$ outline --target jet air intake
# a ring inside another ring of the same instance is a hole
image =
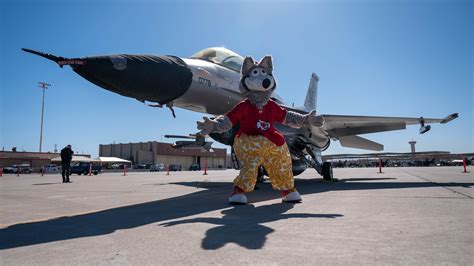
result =
[[[188,89],[192,81],[192,74],[187,65],[181,58],[173,56],[131,55],[125,54],[77,58],[68,58],[60,57],[27,49],[23,49],[24,51],[38,55],[54,61],[61,67],[68,65],[77,73],[87,80],[103,88],[127,97],[135,98],[140,101],[158,102],[160,104],[166,104],[183,95]]]

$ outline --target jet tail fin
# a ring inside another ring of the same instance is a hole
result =
[[[304,105],[305,112],[306,111],[316,110],[317,106],[317,90],[319,78],[316,73],[312,73],[305,100]]]

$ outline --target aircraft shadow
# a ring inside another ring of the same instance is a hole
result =
[[[0,229],[0,250],[51,242],[78,238],[110,234],[117,230],[130,229],[163,221],[180,219],[190,216],[212,211],[229,208],[227,201],[232,182],[206,182],[178,182],[173,184],[195,187],[205,189],[187,195],[110,209],[67,217],[60,217],[53,219],[12,225],[8,227]],[[398,189],[442,186],[447,187],[472,187],[474,183],[388,182],[359,182],[345,181],[334,183],[318,183],[313,179],[295,179],[296,186],[301,194],[312,194],[336,190]],[[224,227],[209,232],[207,239],[213,243],[203,243],[203,248],[216,248],[225,241],[236,242],[243,245],[242,239],[226,240],[220,240],[217,235],[227,230],[235,230],[234,225],[230,222],[230,217],[240,212],[250,215],[247,222],[256,229],[266,218],[259,214],[261,208],[273,220],[292,217],[283,213],[293,205],[285,204],[277,204],[279,205],[266,207],[239,206],[231,209],[228,213],[223,213],[225,218],[211,221]],[[280,198],[279,193],[271,188],[270,184],[261,184],[259,190],[249,194],[249,202],[253,203]],[[261,246],[267,236],[273,230],[269,228],[261,228],[266,232],[259,235],[252,235],[251,241],[261,241],[250,248]],[[321,214],[299,214],[311,218],[328,218]],[[339,214],[328,214],[335,217]]]

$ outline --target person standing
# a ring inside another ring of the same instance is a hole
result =
[[[70,178],[69,180],[70,172],[70,165],[72,158],[72,156],[74,153],[71,148],[71,145],[67,145],[66,147],[61,150],[62,171],[62,175],[63,183],[71,183]]]

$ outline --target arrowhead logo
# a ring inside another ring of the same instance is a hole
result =
[[[270,127],[270,123],[260,120],[258,120],[257,123],[257,128],[263,131],[265,131],[269,129]]]

